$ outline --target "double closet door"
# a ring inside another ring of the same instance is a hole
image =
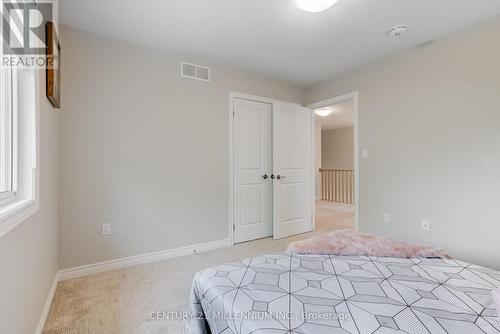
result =
[[[313,173],[312,138],[312,110],[295,104],[283,102],[264,102],[240,98],[233,98],[233,136],[234,140],[233,165],[233,216],[234,242],[238,243],[272,236],[276,239],[311,231],[313,227],[312,214],[313,200],[312,177]]]

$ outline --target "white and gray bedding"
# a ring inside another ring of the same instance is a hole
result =
[[[457,333],[463,334],[486,333],[500,333],[500,325],[491,295],[492,290],[500,286],[500,272],[454,260],[417,258],[407,259],[403,258],[345,257],[322,255],[303,255],[275,254],[245,259],[238,263],[224,265],[204,270],[196,275],[193,282],[190,309],[192,317],[186,322],[185,329],[186,334],[232,334],[255,333],[266,334],[295,333],[299,334],[366,333]]]

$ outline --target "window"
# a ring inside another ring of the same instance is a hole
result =
[[[38,209],[37,193],[38,189],[37,184],[37,119],[36,115],[37,97],[36,72],[33,70],[0,68],[0,237],[22,222]]]
[[[15,144],[14,140],[15,136],[14,121],[15,116],[14,111],[13,94],[14,96],[13,84],[15,75],[11,69],[2,69],[0,73],[0,203],[4,203],[15,196],[14,173],[14,168]]]

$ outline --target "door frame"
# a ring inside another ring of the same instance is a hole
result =
[[[360,209],[359,196],[359,147],[359,91],[355,91],[350,93],[345,94],[310,104],[307,107],[313,110],[314,115],[314,110],[320,108],[332,105],[351,100],[354,102],[353,120],[354,134],[354,164],[355,186],[355,229],[359,231],[359,213]],[[315,202],[316,184],[313,182],[313,190],[314,204]],[[315,150],[313,150],[313,164],[315,160]],[[315,134],[315,127],[313,127],[313,137]],[[315,222],[313,219],[313,226],[315,230]]]
[[[228,127],[229,143],[228,147],[229,167],[229,177],[228,188],[229,192],[228,201],[228,232],[230,245],[234,245],[234,184],[234,110],[233,102],[235,98],[245,99],[247,100],[271,104],[272,106],[273,115],[276,108],[276,102],[280,102],[279,100],[252,95],[233,91],[230,91],[228,101]],[[312,154],[311,165],[312,174],[311,179],[312,209],[312,230],[315,231],[315,208],[314,210],[315,200],[314,169],[315,162],[314,149],[315,124],[314,119],[314,112],[311,112],[311,119],[312,117],[311,125],[312,129],[311,134],[311,146]],[[274,221],[273,223],[273,237],[274,235]],[[304,107],[309,108],[309,105]]]

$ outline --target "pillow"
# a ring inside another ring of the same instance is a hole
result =
[[[500,320],[500,288],[497,289],[493,290],[493,297],[496,307],[497,310],[497,314]]]

